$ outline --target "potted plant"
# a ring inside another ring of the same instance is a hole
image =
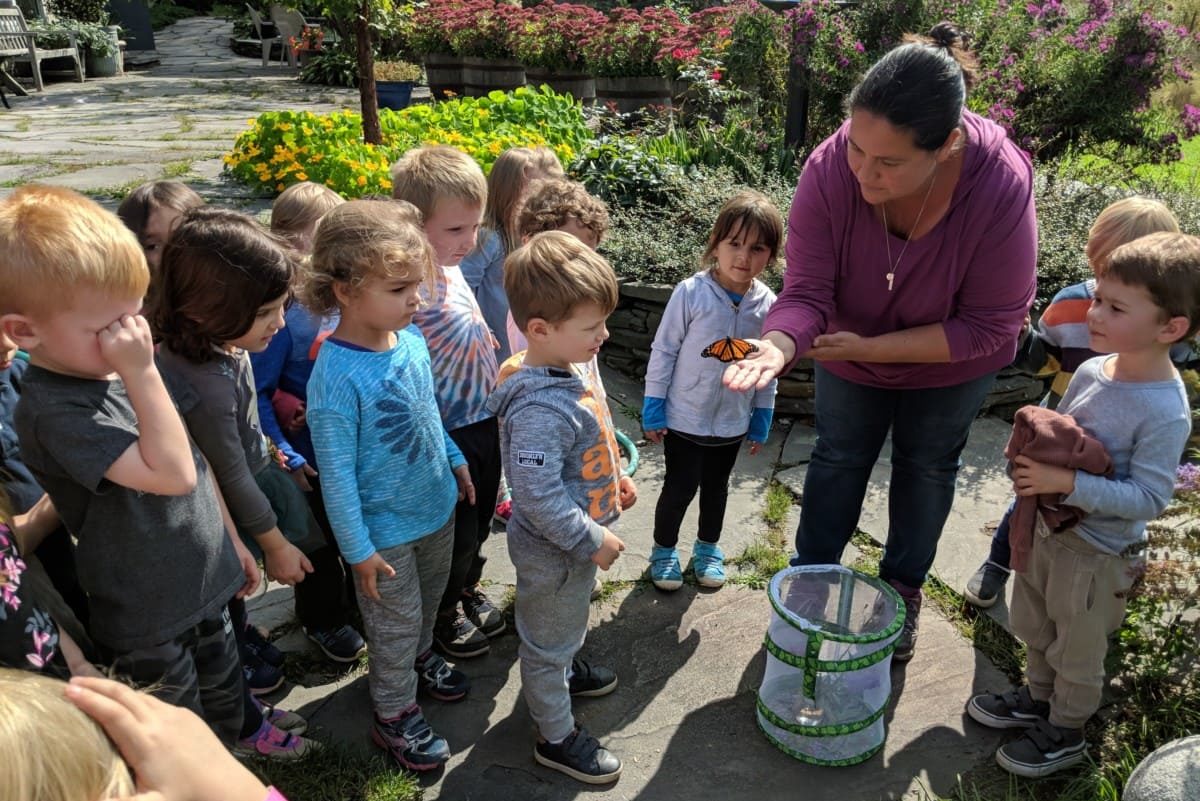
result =
[[[59,19],[52,23],[37,20],[27,23],[28,30],[35,33],[38,46],[50,49],[65,47],[69,44],[68,30],[74,34],[83,58],[86,74],[90,77],[110,77],[120,73],[120,26],[109,26],[72,19]]]
[[[677,36],[687,23],[672,8],[664,7],[646,7],[640,11],[629,8],[613,8],[603,26],[583,42],[585,61],[596,78],[597,100],[603,103],[611,103],[622,113],[629,113],[647,105],[671,105],[672,87],[664,71],[660,56],[664,41]]]
[[[595,82],[584,61],[582,43],[591,36],[600,35],[606,20],[605,15],[588,6],[554,2],[546,0],[510,21],[508,45],[515,58],[524,65],[527,83],[534,87],[546,85],[561,94],[569,94],[584,103],[595,100]]]
[[[378,107],[399,110],[410,105],[413,86],[421,77],[422,71],[420,66],[409,62],[380,60],[374,63],[374,73]]]
[[[290,37],[288,43],[297,57],[299,64],[304,67],[315,54],[323,50],[325,34],[321,27],[313,25],[305,25],[299,36]]]
[[[463,94],[462,59],[453,49],[449,40],[446,28],[447,17],[452,15],[457,0],[431,0],[426,4],[415,5],[405,33],[408,49],[422,60],[431,94],[435,98]]]
[[[448,8],[443,16],[446,34],[455,53],[463,58],[463,86],[465,95],[481,97],[494,90],[504,91],[514,89],[525,84],[524,66],[515,59],[509,46],[509,25],[515,25],[524,12],[520,5],[504,0],[460,0]]]

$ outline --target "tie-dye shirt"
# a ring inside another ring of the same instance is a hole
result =
[[[430,354],[437,402],[445,429],[451,431],[479,422],[493,416],[486,408],[486,400],[496,385],[498,370],[496,355],[496,342],[484,318],[474,295],[457,266],[439,267],[432,296],[428,288],[423,288],[421,295],[423,305],[412,320],[424,335]]]

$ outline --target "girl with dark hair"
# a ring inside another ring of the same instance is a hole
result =
[[[127,195],[118,208],[117,213],[122,222],[136,235],[145,255],[153,277],[157,275],[163,248],[172,229],[187,211],[206,204],[200,195],[182,182],[171,180],[150,181],[137,187]]]
[[[923,585],[953,501],[960,452],[996,372],[1013,360],[1020,330],[1035,293],[1036,233],[1031,161],[998,126],[964,108],[975,67],[958,28],[942,22],[925,37],[911,37],[881,58],[850,94],[848,122],[814,150],[803,170],[790,212],[785,289],[765,320],[759,350],[727,368],[723,381],[734,390],[762,388],[802,357],[814,359],[817,444],[807,473],[794,564],[836,563],[857,525],[869,477],[890,430],[892,439],[889,530],[879,572],[903,597],[908,615],[893,658],[902,661],[912,658]]]

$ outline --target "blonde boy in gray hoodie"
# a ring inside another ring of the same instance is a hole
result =
[[[506,259],[504,283],[514,320],[529,342],[523,360],[516,357],[505,363],[487,407],[499,417],[503,463],[513,495],[513,513],[508,525],[508,550],[517,572],[516,626],[522,642],[519,648],[523,693],[540,734],[534,752],[536,761],[589,784],[613,782],[621,773],[620,761],[574,721],[570,696],[603,696],[616,688],[617,678],[611,671],[576,658],[587,631],[589,601],[597,567],[608,570],[625,546],[607,527],[637,499],[633,482],[620,474],[620,454],[600,393],[580,375],[578,364],[590,362],[609,335],[604,322],[617,304],[617,278],[605,260],[570,234],[555,231],[540,233]]]

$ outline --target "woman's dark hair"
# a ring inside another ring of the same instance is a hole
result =
[[[262,306],[290,292],[294,268],[280,239],[268,232],[253,219],[241,213],[202,206],[185,213],[163,250],[159,284],[149,316],[151,327],[167,348],[191,361],[201,363],[215,359],[219,346],[248,332]]]
[[[895,126],[912,131],[916,147],[926,150],[935,150],[943,145],[952,131],[960,125],[967,91],[975,83],[976,61],[967,48],[967,35],[950,22],[939,22],[926,36],[906,35],[902,44],[894,48],[877,61],[851,93],[849,103],[850,111],[863,110],[882,117]]]
[[[182,182],[170,180],[160,180],[142,184],[130,192],[121,203],[117,211],[118,216],[122,221],[138,238],[139,242],[143,240],[148,219],[152,210],[161,207],[171,208],[182,213],[205,204],[201,196]]]

